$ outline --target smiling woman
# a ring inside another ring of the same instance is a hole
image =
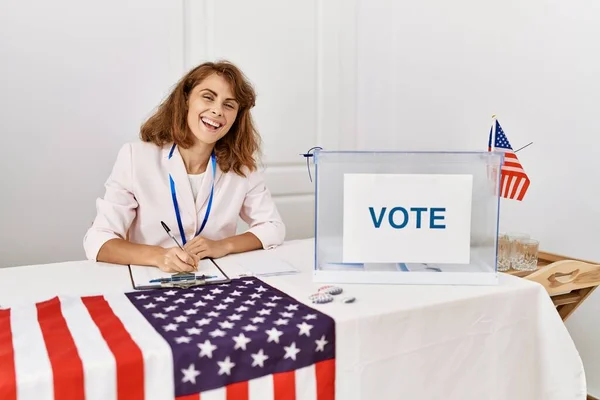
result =
[[[255,104],[255,92],[239,69],[229,62],[203,63],[189,72],[180,80],[173,91],[141,128],[141,142],[124,144],[119,153],[112,172],[105,185],[106,191],[104,197],[97,200],[97,216],[84,238],[84,247],[88,258],[110,263],[123,264],[152,265],[169,272],[195,270],[199,260],[206,257],[217,258],[229,254],[277,246],[284,241],[285,227],[260,173],[255,158],[259,150],[260,137],[253,123],[250,110]],[[177,236],[183,248],[175,246],[163,228],[161,221],[167,226],[177,226]],[[250,226],[247,232],[236,235],[237,221],[240,217]]]

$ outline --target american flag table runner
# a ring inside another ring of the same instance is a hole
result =
[[[175,398],[179,400],[242,399],[297,399],[333,400],[335,383],[335,325],[333,319],[255,278],[243,278],[224,285],[82,297],[57,297],[43,302],[0,310],[0,400],[47,399],[158,400]]]

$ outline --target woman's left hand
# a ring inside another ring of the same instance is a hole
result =
[[[228,248],[224,241],[215,241],[198,236],[188,242],[184,245],[184,249],[191,254],[198,256],[201,259],[209,257],[212,258],[219,258],[224,256],[228,254]]]

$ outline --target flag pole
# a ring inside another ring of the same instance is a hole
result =
[[[493,114],[492,117],[492,140],[491,145],[492,153],[495,149],[495,145],[496,131],[496,114]]]

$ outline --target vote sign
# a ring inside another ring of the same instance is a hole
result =
[[[343,222],[343,263],[395,263],[399,262],[412,263],[441,263],[466,264],[470,262],[470,245],[472,190],[472,175],[423,174],[344,174]]]

